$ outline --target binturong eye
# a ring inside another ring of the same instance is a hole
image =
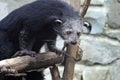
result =
[[[59,24],[63,24],[63,21],[59,19],[57,19],[56,21],[55,19],[55,23]]]
[[[68,35],[72,34],[72,31],[67,31],[66,34]]]

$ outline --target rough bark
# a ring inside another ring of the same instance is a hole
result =
[[[48,52],[44,53],[42,55],[42,53],[35,56],[36,57],[24,56],[18,57],[4,60],[0,61],[0,69],[3,69],[1,68],[6,67],[8,70],[8,74],[10,72],[9,69],[13,69],[17,71],[18,72],[22,72],[23,73],[28,71],[42,69],[46,68],[50,66],[54,66],[53,65],[61,63],[63,61],[63,57],[61,56],[59,56],[52,52]],[[14,71],[13,72],[14,74]]]
[[[66,55],[65,62],[64,71],[63,76],[63,80],[73,80],[74,70],[75,65],[76,61],[73,59],[77,59],[78,47],[77,43],[76,45],[69,44],[68,46],[67,44],[67,54],[68,52],[71,57],[67,56]]]

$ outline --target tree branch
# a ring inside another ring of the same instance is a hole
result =
[[[81,6],[80,3],[81,5],[81,0],[70,0],[70,4],[80,13]]]
[[[56,53],[51,52],[47,52],[45,53],[36,55],[35,57],[25,56],[13,58],[0,61],[0,69],[4,67],[11,69],[14,69],[19,72],[24,72],[22,73],[29,71],[34,70],[48,68],[46,67],[52,66],[56,64],[58,64],[62,62],[64,58],[62,57],[64,56],[60,56],[56,55]]]
[[[75,67],[75,63],[77,62],[74,59],[77,59],[77,55],[79,50],[78,49],[79,49],[78,46],[80,43],[78,42],[78,44],[75,45],[69,44],[67,45],[67,53],[69,53],[70,56],[71,56],[71,57],[67,56],[65,57],[65,66],[64,66],[65,68],[64,68],[63,79],[62,80],[73,80],[74,68]],[[71,57],[73,57],[72,59]],[[75,58],[73,59],[73,58]],[[81,53],[82,54],[82,53]]]
[[[82,10],[80,14],[82,18],[83,17],[84,17],[87,11],[90,4],[91,0],[85,0],[83,4]]]

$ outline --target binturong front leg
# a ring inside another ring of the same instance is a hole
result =
[[[49,51],[54,52],[59,55],[63,55],[65,52],[61,50],[56,47],[56,40],[55,39],[53,40],[47,41],[47,46],[49,50]]]
[[[47,42],[47,46],[48,46],[48,48],[50,51],[55,52],[56,54],[58,54],[58,55],[64,55],[64,56],[67,56],[73,59],[73,60],[75,60],[75,61],[79,61],[80,59],[79,57],[82,57],[78,55],[78,57],[77,58],[72,57],[70,54],[65,51],[64,49],[67,47],[68,45],[64,43],[64,46],[62,50],[60,50],[56,47],[56,40],[52,40],[52,41]],[[82,52],[79,52],[82,53]],[[80,50],[80,51],[82,51]]]
[[[64,49],[61,50],[56,47],[56,39],[48,41],[47,40],[47,45],[49,50],[52,52],[54,52],[59,55],[68,56],[72,58]],[[67,47],[66,46],[65,47],[66,43],[63,48]]]
[[[32,34],[27,30],[26,29],[22,29],[19,34],[19,46],[20,50],[16,52],[14,56],[12,57],[21,56],[27,55],[34,56],[35,56],[36,53],[33,51],[31,51],[34,41],[33,37],[32,39]]]

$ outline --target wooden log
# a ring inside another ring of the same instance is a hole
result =
[[[60,74],[57,66],[55,65],[54,67],[50,68],[50,71],[52,76],[52,80],[62,80],[60,78]]]
[[[67,45],[67,53],[69,53],[69,54],[71,57],[68,56],[66,56],[66,58],[65,58],[65,67],[64,67],[63,79],[62,80],[73,80],[74,68],[75,67],[75,63],[77,62],[73,58],[75,58],[76,59],[77,57],[76,56],[77,56],[78,46],[77,44],[76,45],[69,44]],[[72,57],[74,57],[72,58]]]
[[[22,73],[33,70],[42,69],[46,68],[50,66],[54,66],[53,65],[61,63],[63,61],[63,57],[61,56],[56,55],[56,53],[51,52],[48,52],[44,53],[42,55],[42,53],[35,56],[36,57],[24,56],[18,57],[4,60],[0,61],[0,69],[4,67],[11,69],[14,69],[18,72],[22,72]]]

